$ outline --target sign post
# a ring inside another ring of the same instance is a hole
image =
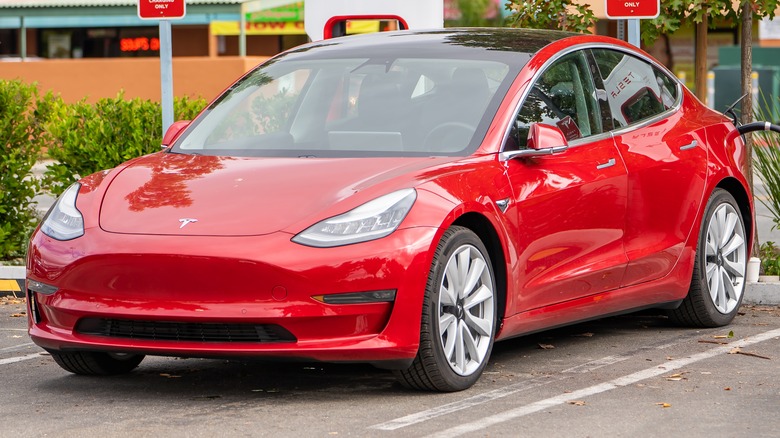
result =
[[[605,0],[606,6],[606,15],[608,19],[623,20],[627,20],[628,24],[628,42],[636,47],[640,47],[640,19],[655,19],[660,13],[660,0]]]
[[[142,19],[159,21],[160,52],[161,88],[162,123],[162,133],[163,137],[173,121],[174,115],[173,104],[172,46],[171,29],[171,19],[182,19],[186,13],[186,7],[185,0],[138,0],[138,16]]]

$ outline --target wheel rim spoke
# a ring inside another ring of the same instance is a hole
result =
[[[726,303],[728,302],[727,295],[727,287],[731,284],[728,276],[724,269],[720,267],[719,271],[719,275],[718,275],[721,279],[720,287],[718,289],[718,299],[716,305],[719,310],[723,311],[726,307]]]
[[[454,288],[450,286],[451,287],[446,287],[442,285],[440,289],[440,293],[441,303],[445,305],[452,306],[456,305],[457,299],[455,295]]]
[[[472,337],[471,333],[466,324],[465,321],[461,321],[461,326],[460,330],[463,342],[464,347],[464,351],[468,352],[470,358],[476,362],[481,362],[482,358],[477,346],[477,341]]]
[[[744,246],[745,240],[740,236],[736,234],[732,236],[731,240],[725,243],[722,252],[725,257],[731,255],[735,251],[740,249]]]
[[[492,323],[492,321],[484,318],[480,318],[473,315],[467,312],[464,320],[467,326],[472,329],[478,334],[482,336],[486,336],[490,335]]]
[[[479,259],[475,259],[469,267],[463,291],[464,291],[464,297],[462,298],[467,298],[469,293],[474,290],[477,283],[480,279],[484,270],[486,267],[485,263]]]
[[[720,283],[721,277],[719,268],[716,268],[714,274],[711,279],[709,283],[710,287],[710,295],[712,299],[713,303],[717,305],[718,300],[718,296],[721,284]]]
[[[735,227],[738,220],[736,214],[730,214],[725,211],[724,216],[725,216],[723,226],[721,238],[721,246],[724,247],[727,245],[727,240],[734,235]]]
[[[457,329],[457,318],[454,317],[454,315],[445,315],[451,317],[450,322],[446,326],[440,333],[446,334],[446,340],[443,344],[444,349],[444,353],[447,358],[452,358],[455,347],[457,341],[457,337],[456,333]]]
[[[474,246],[466,244],[456,249],[447,262],[439,289],[438,310],[438,325],[441,345],[451,369],[460,375],[467,376],[477,371],[486,359],[495,324],[494,295],[492,275],[484,257]]]
[[[724,260],[724,268],[731,278],[737,278],[744,277],[744,266],[739,264],[740,263],[733,262],[729,260]]]

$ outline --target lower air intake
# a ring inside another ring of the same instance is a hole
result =
[[[81,319],[74,330],[79,333],[117,338],[157,340],[208,342],[260,342],[264,343],[277,342],[295,342],[297,338],[288,331],[280,326],[273,324],[261,324],[195,323],[130,320],[91,318]]]

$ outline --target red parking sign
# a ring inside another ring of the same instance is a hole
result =
[[[180,19],[184,17],[186,12],[185,0],[138,0],[138,16],[142,19]]]
[[[611,19],[650,19],[658,17],[660,10],[660,0],[606,0],[606,16]]]

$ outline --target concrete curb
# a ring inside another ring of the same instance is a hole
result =
[[[748,283],[746,287],[745,295],[742,302],[746,304],[769,305],[780,305],[780,283],[769,283],[757,282],[755,283]]]

